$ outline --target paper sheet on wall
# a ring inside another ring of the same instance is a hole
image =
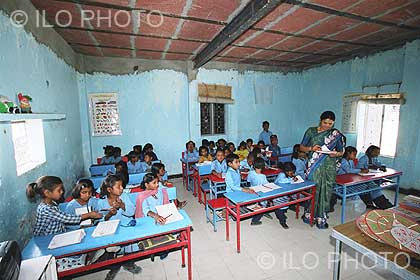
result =
[[[342,124],[342,132],[345,133],[356,133],[357,131],[356,123],[357,117],[357,106],[358,102],[360,99],[360,95],[347,95],[343,97],[343,103]]]
[[[121,135],[120,123],[120,119],[118,105],[118,97],[117,93],[96,93],[94,94],[89,94],[89,103],[90,117],[92,132],[92,136],[106,136]]]

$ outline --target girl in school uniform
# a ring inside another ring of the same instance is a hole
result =
[[[99,199],[97,205],[98,209],[106,215],[102,218],[106,221],[120,219],[120,225],[125,226],[129,225],[135,213],[135,206],[131,201],[127,193],[123,193],[123,181],[121,177],[117,175],[109,175],[103,180],[101,187],[101,194],[100,192],[101,199]],[[122,265],[124,269],[134,274],[138,274],[143,270],[132,261],[128,261]],[[138,245],[129,245],[121,248],[120,254],[132,253],[138,250]],[[118,272],[121,266],[117,265],[118,266],[113,266],[108,274],[106,279],[113,279]]]
[[[235,155],[236,153],[239,157],[239,160],[242,161],[246,159],[249,153],[249,152],[246,147],[246,142],[243,141],[241,142],[240,143],[237,151],[235,151]]]
[[[115,163],[114,151],[114,147],[112,145],[108,145],[104,147],[103,146],[104,152],[104,157],[102,157],[101,162],[102,165],[107,164],[111,164]]]
[[[120,147],[114,147],[114,162],[116,163],[122,160],[121,153],[122,152]]]
[[[157,156],[154,152],[153,149],[153,145],[151,143],[147,143],[143,148],[143,150],[141,156],[140,161],[144,161],[144,157],[146,153],[150,153],[152,156],[152,161],[156,161],[159,160]]]
[[[72,191],[72,196],[73,200],[70,201],[66,206],[65,212],[69,214],[76,215],[76,209],[81,208],[85,208],[87,212],[98,211],[97,204],[98,200],[95,196],[96,192],[93,185],[92,181],[88,179],[81,179],[75,186]],[[80,229],[81,225],[67,225],[67,229],[72,230]],[[86,223],[87,227],[93,223]]]
[[[269,183],[266,177],[262,172],[263,171],[265,167],[265,163],[263,159],[261,158],[257,158],[254,163],[254,169],[249,172],[247,179],[251,186],[263,185]],[[283,209],[277,209],[275,210],[275,214],[278,219],[280,224],[284,229],[288,229],[289,228],[286,222],[287,218],[285,214],[285,212],[287,208]],[[260,221],[263,215],[261,214],[259,215],[253,216],[251,223],[251,225],[259,225],[263,222]],[[264,206],[267,207],[268,202],[264,202]]]
[[[300,144],[297,144],[293,146],[292,161],[296,168],[296,170],[295,174],[301,176],[302,179],[306,178],[305,177],[305,173],[307,162],[307,156],[305,152],[300,151]]]
[[[209,148],[206,146],[201,146],[199,149],[199,158],[198,162],[201,163],[205,161],[212,161],[213,159],[213,158],[209,153]]]
[[[153,154],[151,153],[145,153],[144,157],[144,161],[142,162],[141,163],[141,173],[150,172],[151,172],[152,165],[153,159]]]
[[[27,186],[26,193],[27,197],[33,201],[38,194],[42,199],[36,210],[36,222],[33,231],[33,236],[39,236],[66,232],[65,224],[71,224],[78,225],[82,221],[88,219],[100,219],[103,215],[94,211],[81,215],[69,214],[61,211],[58,207],[57,201],[59,201],[64,192],[63,182],[59,177],[51,176],[42,176],[35,183],[31,183]]]
[[[227,165],[225,159],[225,154],[223,149],[218,149],[216,153],[216,159],[212,161],[211,170],[213,175],[215,175],[222,178],[223,176],[227,171]]]
[[[142,173],[143,168],[141,162],[140,163],[138,154],[133,151],[131,151],[128,155],[127,169],[129,174]]]
[[[199,154],[193,141],[188,141],[186,144],[186,150],[184,153],[184,158],[182,158],[188,162],[197,162],[199,159]]]
[[[380,154],[380,148],[374,145],[370,145],[367,149],[365,153],[358,161],[357,168],[370,169],[378,169],[382,171],[386,171],[386,167],[379,161],[378,157]],[[385,196],[381,190],[377,190],[370,193],[370,197],[376,207],[380,209],[387,209],[394,206]]]

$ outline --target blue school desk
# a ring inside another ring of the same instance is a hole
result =
[[[117,263],[146,256],[173,249],[181,248],[182,267],[185,267],[185,257],[184,250],[187,249],[188,261],[188,279],[192,280],[191,247],[190,231],[191,233],[192,222],[184,210],[179,211],[185,219],[165,225],[155,224],[154,219],[148,217],[136,219],[137,223],[135,227],[123,227],[120,225],[114,235],[94,238],[91,235],[95,227],[84,228],[86,235],[81,243],[50,250],[48,246],[54,235],[33,237],[29,242],[22,252],[23,259],[27,259],[49,255],[53,255],[56,259],[79,254],[86,253],[111,246],[120,246],[138,242],[150,238],[169,234],[180,233],[180,239],[177,243],[163,246],[155,249],[140,251],[119,257],[64,271],[58,273],[59,278],[104,267]]]
[[[336,180],[336,186],[333,191],[336,195],[342,199],[342,206],[341,223],[345,223],[345,214],[346,200],[351,197],[356,196],[367,193],[377,190],[394,187],[397,189],[395,191],[394,204],[396,207],[398,198],[400,176],[402,175],[402,172],[389,168],[388,167],[386,172],[374,173],[374,175],[364,176],[357,174],[347,174],[337,175]]]
[[[104,165],[91,165],[89,168],[90,173],[92,177],[98,176],[102,176],[108,172],[109,170],[113,170],[114,168],[114,164],[108,164]]]
[[[197,164],[192,167],[194,170],[193,180],[194,188],[194,193],[198,193],[198,199],[199,203],[204,203],[204,205],[206,205],[207,197],[207,193],[211,192],[210,191],[210,183],[208,182],[204,184],[202,184],[202,180],[207,179],[209,179],[209,175],[211,174],[211,164]],[[202,195],[204,195],[204,200],[203,202]]]
[[[249,217],[292,205],[296,205],[296,218],[299,218],[299,204],[305,201],[311,200],[311,219],[310,224],[313,225],[316,186],[312,181],[307,181],[297,184],[278,184],[281,188],[270,191],[265,193],[259,192],[258,195],[237,191],[227,193],[223,194],[226,198],[226,240],[229,240],[229,220],[230,214],[236,220],[237,252],[240,253],[240,223],[241,219],[249,218]],[[273,206],[254,211],[249,210],[245,207],[253,204],[269,200],[274,201]]]
[[[182,164],[183,174],[184,181],[186,185],[186,188],[189,192],[190,188],[190,178],[193,173],[193,169],[191,168],[198,162],[196,161],[189,161],[183,158],[180,159],[180,160]]]
[[[128,184],[131,185],[138,185],[142,182],[143,178],[147,173],[136,173],[134,174],[129,174],[129,180]],[[95,190],[99,190],[103,181],[106,177],[107,176],[96,176],[92,177],[85,177],[80,179],[90,179],[93,183]]]

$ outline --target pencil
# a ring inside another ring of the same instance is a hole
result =
[[[98,211],[110,211],[110,209],[101,209]]]
[[[269,189],[274,189],[271,187],[267,186],[263,184],[262,186]]]
[[[173,215],[174,214],[172,214],[168,215],[168,216],[164,218],[165,220]]]

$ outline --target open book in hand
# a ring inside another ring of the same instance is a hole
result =
[[[303,183],[304,182],[303,178],[299,175],[296,176],[297,180],[295,181],[292,180],[291,184],[296,184]]]
[[[84,230],[83,229],[79,229],[79,230],[72,231],[61,234],[55,235],[48,245],[48,249],[53,249],[70,245],[76,244],[81,242],[86,234]]]
[[[76,215],[80,215],[80,216],[87,213],[92,211],[91,206],[86,206],[88,207],[84,207],[76,208],[75,211]],[[92,220],[90,219],[86,219],[79,224],[82,226],[88,226],[92,225]]]
[[[162,217],[166,219],[166,224],[174,222],[181,220],[183,220],[183,216],[180,214],[174,203],[170,203],[168,204],[160,205],[156,206],[157,213]]]
[[[100,237],[104,236],[113,235],[116,231],[120,222],[121,221],[117,219],[115,220],[111,220],[100,222],[96,227],[92,234],[92,237]]]
[[[333,151],[331,151],[326,145],[322,145],[324,146],[321,146],[321,150],[316,152],[326,154],[331,154],[335,152]]]

